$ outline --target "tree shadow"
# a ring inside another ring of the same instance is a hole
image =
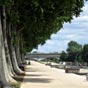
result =
[[[37,72],[39,70],[31,69],[27,69],[26,72]]]
[[[24,77],[25,76],[13,76],[13,78],[19,82],[22,82]]]
[[[52,79],[42,78],[24,78],[24,82],[35,83],[50,83]]]
[[[26,76],[43,76],[40,74],[26,74]]]
[[[29,72],[45,72],[45,71],[41,69],[42,70],[38,69],[27,69],[24,71]]]

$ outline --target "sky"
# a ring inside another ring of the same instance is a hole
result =
[[[76,18],[74,16],[74,18],[71,23],[66,23],[64,24],[62,29],[55,34],[52,34],[50,39],[45,41],[47,42],[43,45],[38,45],[38,49],[33,49],[32,52],[36,52],[34,51],[41,53],[48,53],[59,52],[59,53],[64,50],[65,52],[66,48],[67,50],[68,44],[71,40],[74,41],[78,42],[80,44],[85,45],[83,44],[88,44],[88,36],[87,38],[88,34],[88,2],[86,2],[84,7],[81,9],[83,9],[83,13],[82,11],[80,16]]]

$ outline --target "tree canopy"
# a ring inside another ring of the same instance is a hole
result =
[[[83,47],[82,55],[83,61],[88,62],[88,44],[85,44]]]
[[[88,44],[86,44],[82,45],[78,43],[75,41],[70,41],[68,44],[68,48],[65,50],[68,52],[62,51],[60,57],[60,61],[65,61],[78,62],[87,62],[88,64]]]
[[[67,61],[67,57],[68,59],[67,54],[65,51],[64,51],[62,51],[60,57],[60,61]]]
[[[68,51],[68,59],[72,61],[77,61],[77,60],[79,57],[82,50],[82,45],[81,45],[74,41],[70,41],[68,44],[67,53]]]
[[[22,1],[18,0],[1,0],[1,5],[5,4],[7,11],[6,10],[7,14],[7,21],[11,23],[15,28],[18,32],[19,31],[22,35],[24,46],[26,50],[30,51],[34,48],[37,48],[37,45],[40,44],[44,44],[45,42],[45,40],[49,39],[51,34],[54,33],[55,33],[63,27],[64,22],[71,22],[72,18],[73,20],[73,16],[79,17],[77,16],[79,16],[81,11],[82,11],[81,9],[84,5],[84,0],[20,0]]]
[[[25,61],[24,54],[23,52],[31,51],[32,49],[37,47],[39,43],[40,44],[44,44],[47,39],[49,39],[51,34],[54,33],[55,33],[62,28],[64,23],[67,22],[71,22],[71,21],[75,15],[77,17],[80,15],[81,9],[84,5],[84,1],[86,0],[0,0],[0,83],[2,83],[4,88],[11,88],[10,86],[15,82],[14,77],[18,77],[18,75],[24,75],[24,72],[21,70],[25,70],[24,69],[23,65]],[[77,44],[73,42],[73,45],[70,46],[72,46],[75,45],[77,49],[74,48],[69,46],[68,52],[70,53],[71,52],[75,54],[75,50],[77,54],[80,50],[80,45]],[[53,61],[57,62],[57,59],[53,60]]]

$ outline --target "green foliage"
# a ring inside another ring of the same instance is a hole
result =
[[[49,62],[53,62],[58,63],[59,61],[59,59],[55,58],[47,58],[48,63]]]
[[[67,52],[70,53],[75,52],[73,53],[80,52],[82,49],[82,45],[81,45],[74,41],[70,41],[68,44]]]
[[[86,44],[82,47],[83,46],[74,41],[70,41],[68,44],[67,52],[63,51],[61,53],[60,57],[60,61],[64,61],[77,62],[88,62],[88,44]]]
[[[40,61],[45,62],[46,62],[46,58],[45,58]]]
[[[84,5],[84,1],[83,0],[79,1],[81,0],[67,0],[69,1],[63,0],[65,1],[59,0],[49,0],[47,1],[43,0],[39,0],[33,1],[35,0],[30,1],[30,3],[27,1],[22,0],[26,3],[22,3],[21,1],[20,7],[23,6],[25,7],[20,8],[19,11],[21,15],[21,21],[24,21],[23,25],[26,27],[24,28],[28,30],[27,31],[23,30],[22,32],[24,37],[25,45],[25,47],[29,50],[28,48],[29,46],[31,51],[33,49],[31,48],[36,48],[38,44],[44,44],[47,39],[51,37],[49,36],[53,33],[55,33],[63,27],[63,23],[66,22],[71,22],[72,18],[73,20],[73,15],[75,16],[79,16],[79,15],[81,11],[82,6]],[[24,12],[26,13],[23,13]]]
[[[64,51],[62,51],[60,57],[60,61],[67,61],[67,53]]]
[[[59,59],[55,58],[47,58],[40,60],[43,62],[53,62],[58,63],[59,61]]]
[[[0,5],[12,5],[14,0],[0,0]]]
[[[30,51],[34,48],[37,48],[38,44],[44,44],[47,39],[49,39],[52,33],[55,33],[63,27],[64,22],[71,22],[72,18],[73,20],[73,16],[79,17],[81,10],[82,12],[81,8],[82,8],[84,4],[84,0],[20,0],[22,1],[18,0],[1,0],[4,1],[0,3],[4,4],[4,2],[6,6],[7,22],[11,23],[11,25],[15,27],[16,30],[22,33],[23,37],[24,47],[26,51]]]
[[[67,52],[68,54],[68,59],[72,61],[77,61],[77,60],[79,57],[82,50],[82,45],[81,45],[74,41],[70,41],[68,44]]]
[[[13,84],[12,83],[11,88],[20,88],[20,83],[16,83],[18,84]]]
[[[88,44],[85,44],[83,47],[82,55],[83,61],[88,62]]]

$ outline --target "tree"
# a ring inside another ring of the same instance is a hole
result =
[[[83,61],[87,62],[88,64],[88,44],[85,44],[83,47],[82,55]]]
[[[26,49],[26,51],[30,51],[34,48],[36,48],[38,44],[44,44],[46,39],[50,38],[50,36],[52,33],[56,33],[63,25],[64,22],[71,22],[72,18],[73,20],[73,15],[75,16],[79,16],[79,15],[81,11],[81,9],[84,3],[84,0],[72,0],[74,1],[68,0],[69,1],[64,0],[64,2],[61,0],[57,1],[59,0],[54,1],[54,0],[45,1],[43,0],[35,0],[37,1],[33,0],[29,1],[30,0],[22,0],[20,3],[20,0],[15,0],[13,5],[10,7],[12,7],[10,15],[11,23],[15,23],[15,26],[17,30],[21,30],[22,29],[22,31],[21,31],[23,36],[24,44],[25,42],[24,46]],[[30,36],[29,34],[30,31]],[[14,8],[15,6],[15,10]],[[29,43],[30,42],[32,43]]]
[[[60,61],[68,61],[67,58],[67,53],[64,51],[62,51],[60,55]]]
[[[19,19],[24,19],[24,23],[27,23],[25,24],[24,24],[26,28],[24,28],[28,30],[26,31],[24,30],[22,31],[24,40],[25,42],[25,48],[29,51],[33,50],[32,49],[32,48],[36,48],[38,44],[44,44],[46,39],[50,38],[50,35],[53,33],[55,33],[62,28],[64,22],[71,22],[72,18],[73,20],[73,15],[78,16],[81,11],[81,7],[82,7],[84,2],[83,1],[83,0],[80,1],[76,0],[67,0],[69,1],[64,0],[64,2],[61,0],[57,1],[59,0],[54,1],[54,0],[45,1],[43,0],[38,1],[39,0],[35,1],[30,1],[30,3],[27,2],[29,1],[27,1],[24,3],[29,3],[24,6],[26,7],[24,8],[25,7],[21,8],[20,9],[20,13],[22,18]],[[26,9],[26,13],[23,13],[24,11],[25,8],[29,7],[30,7],[30,13],[28,8],[28,10]],[[19,5],[21,5],[20,7],[22,6],[24,2],[22,3]],[[32,43],[28,43],[32,41],[33,41]],[[29,34],[30,31],[30,36]]]
[[[81,45],[74,41],[70,41],[68,44],[67,52],[68,54],[68,60],[73,61],[79,61],[80,57],[79,59],[80,55],[80,54],[82,50],[82,45]]]
[[[31,51],[32,49],[37,47],[39,43],[40,44],[44,44],[45,42],[45,40],[49,39],[51,34],[54,33],[55,33],[63,27],[64,22],[71,22],[72,18],[73,20],[73,16],[79,17],[78,16],[80,15],[81,9],[82,8],[84,4],[84,0],[20,0],[0,0],[0,37],[0,57],[0,70],[2,66],[3,68],[1,73],[0,74],[0,79],[2,83],[6,86],[8,86],[9,75],[10,77],[11,75],[2,74],[3,71],[4,74],[6,70],[8,73],[8,68],[6,58],[6,49],[8,49],[10,56],[10,60],[7,61],[11,61],[13,70],[16,73],[20,73],[21,71],[18,67],[18,65],[22,62],[20,54],[20,49],[21,51],[21,53],[28,52],[26,51]],[[5,47],[5,40],[7,40],[8,46],[8,48]],[[4,6],[4,13],[7,15],[5,16],[3,15],[3,11],[2,13],[1,11]],[[6,39],[4,37],[6,32],[6,35],[7,33]],[[4,31],[2,30],[5,26],[6,27]],[[4,18],[6,22],[3,22]],[[3,64],[2,62],[3,60]],[[5,63],[5,67],[4,65]]]

